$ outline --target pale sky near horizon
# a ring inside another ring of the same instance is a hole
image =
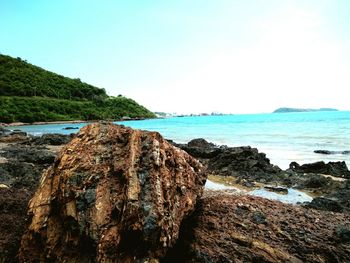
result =
[[[109,95],[122,95],[132,98],[153,111],[188,113],[213,112],[236,113],[251,113],[270,112],[281,106],[309,108],[331,107],[349,111],[350,63],[350,0],[326,0],[293,1],[285,0],[191,0],[146,1],[40,0],[0,0],[0,53],[24,59],[33,64],[68,77],[79,78],[83,81],[105,89]]]

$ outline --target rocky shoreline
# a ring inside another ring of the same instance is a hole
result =
[[[242,195],[229,195],[222,192],[205,190],[205,194],[199,200],[193,213],[181,225],[179,239],[163,257],[162,262],[327,262],[345,262],[350,261],[348,253],[350,246],[350,185],[349,181],[350,173],[345,164],[341,162],[325,163],[316,163],[308,165],[291,164],[289,169],[283,170],[271,164],[268,158],[256,149],[248,146],[240,147],[217,146],[202,139],[197,139],[185,144],[171,143],[200,161],[206,169],[206,173],[216,177],[229,185],[237,185],[248,188],[267,186],[272,187],[271,191],[283,191],[288,188],[294,188],[308,192],[315,197],[312,202],[298,206],[289,205],[257,197]],[[28,224],[27,205],[39,184],[42,173],[53,164],[60,150],[76,136],[55,134],[38,137],[30,136],[20,131],[12,132],[2,129],[0,133],[0,258],[0,262],[18,262],[18,254],[21,238]]]

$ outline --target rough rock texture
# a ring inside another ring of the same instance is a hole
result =
[[[33,193],[33,192],[27,189],[23,188],[16,189],[10,188],[0,188],[0,263],[18,263],[17,254],[19,249],[21,237],[25,229],[26,223],[26,211],[28,202]]]
[[[188,219],[182,227],[179,242],[175,248],[169,252],[168,257],[162,262],[203,262],[207,263],[226,262],[292,262],[296,263],[307,262],[350,262],[350,215],[316,210],[286,204],[257,197],[247,196],[215,195],[204,198],[198,203],[198,207],[192,217]]]
[[[27,216],[26,212],[29,199],[32,197],[39,183],[41,175],[44,169],[51,165],[59,147],[57,146],[49,151],[46,147],[32,145],[30,148],[26,145],[37,137],[11,135],[7,133],[0,135],[0,138],[6,138],[7,143],[0,142],[0,262],[12,263],[13,262],[18,262],[17,256],[20,244],[20,241],[26,226]]]
[[[272,174],[276,174],[282,170],[276,166],[272,165],[269,160],[264,153],[259,153],[257,149],[247,146],[243,147],[229,147],[225,149],[217,156],[211,159],[208,164],[208,171],[218,171],[222,175],[236,175],[259,176],[259,175],[266,176]]]
[[[294,171],[294,172],[305,173],[316,173],[332,175],[332,176],[345,178],[350,179],[350,172],[345,162],[344,161],[330,162],[326,163],[322,161],[318,161],[320,162],[316,162],[307,164],[299,165],[298,163],[294,162],[290,163],[290,169]]]
[[[60,145],[67,144],[74,136],[74,134],[69,135],[57,134],[53,133],[55,134],[45,134],[41,136],[33,137],[31,141],[30,142],[31,145]]]
[[[216,175],[233,176],[248,179],[263,179],[268,182],[273,180],[275,175],[279,174],[281,170],[278,166],[272,165],[264,153],[259,153],[258,149],[247,146],[235,147],[217,146],[201,138],[195,139],[186,144],[174,144],[184,150],[194,157],[199,159],[207,166],[208,172]]]
[[[9,159],[14,159],[18,161],[23,162],[37,164],[52,164],[55,158],[55,154],[53,152],[49,151],[44,148],[40,148],[24,147],[20,145],[13,145],[3,148],[4,152],[5,153],[1,154],[1,155]]]
[[[21,262],[133,262],[140,260],[157,260],[165,255],[166,251],[176,243],[181,222],[194,208],[197,199],[201,196],[205,179],[201,164],[186,153],[171,145],[156,132],[145,132],[111,124],[92,124],[83,128],[78,134],[60,153],[54,164],[43,174],[39,188],[29,204],[30,224],[22,239],[19,257]]]

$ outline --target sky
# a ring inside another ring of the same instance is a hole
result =
[[[153,111],[184,113],[220,112],[227,113],[257,113],[270,112],[279,107],[313,108],[330,107],[342,110],[350,110],[350,24],[350,1],[346,0],[206,0],[135,0],[131,1],[117,0],[0,0],[0,53],[24,59],[33,64],[65,76],[76,78],[106,90],[109,95],[116,96],[120,94],[133,99]]]

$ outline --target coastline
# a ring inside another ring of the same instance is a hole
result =
[[[106,122],[110,122],[125,121],[129,121],[144,120],[147,118],[134,118],[124,117],[120,119],[110,120],[81,120],[61,121],[48,121],[38,122],[28,123],[22,122],[4,123],[0,123],[0,127],[7,127],[20,126],[37,125],[41,125],[60,124],[73,124],[90,123],[101,122],[99,121]]]
[[[98,121],[96,120],[90,121],[78,120],[75,120],[71,121],[54,121],[40,122],[26,123],[22,122],[4,123],[0,123],[0,126],[7,127],[20,126],[35,125],[39,125],[56,124],[69,124],[86,123],[92,123]]]

